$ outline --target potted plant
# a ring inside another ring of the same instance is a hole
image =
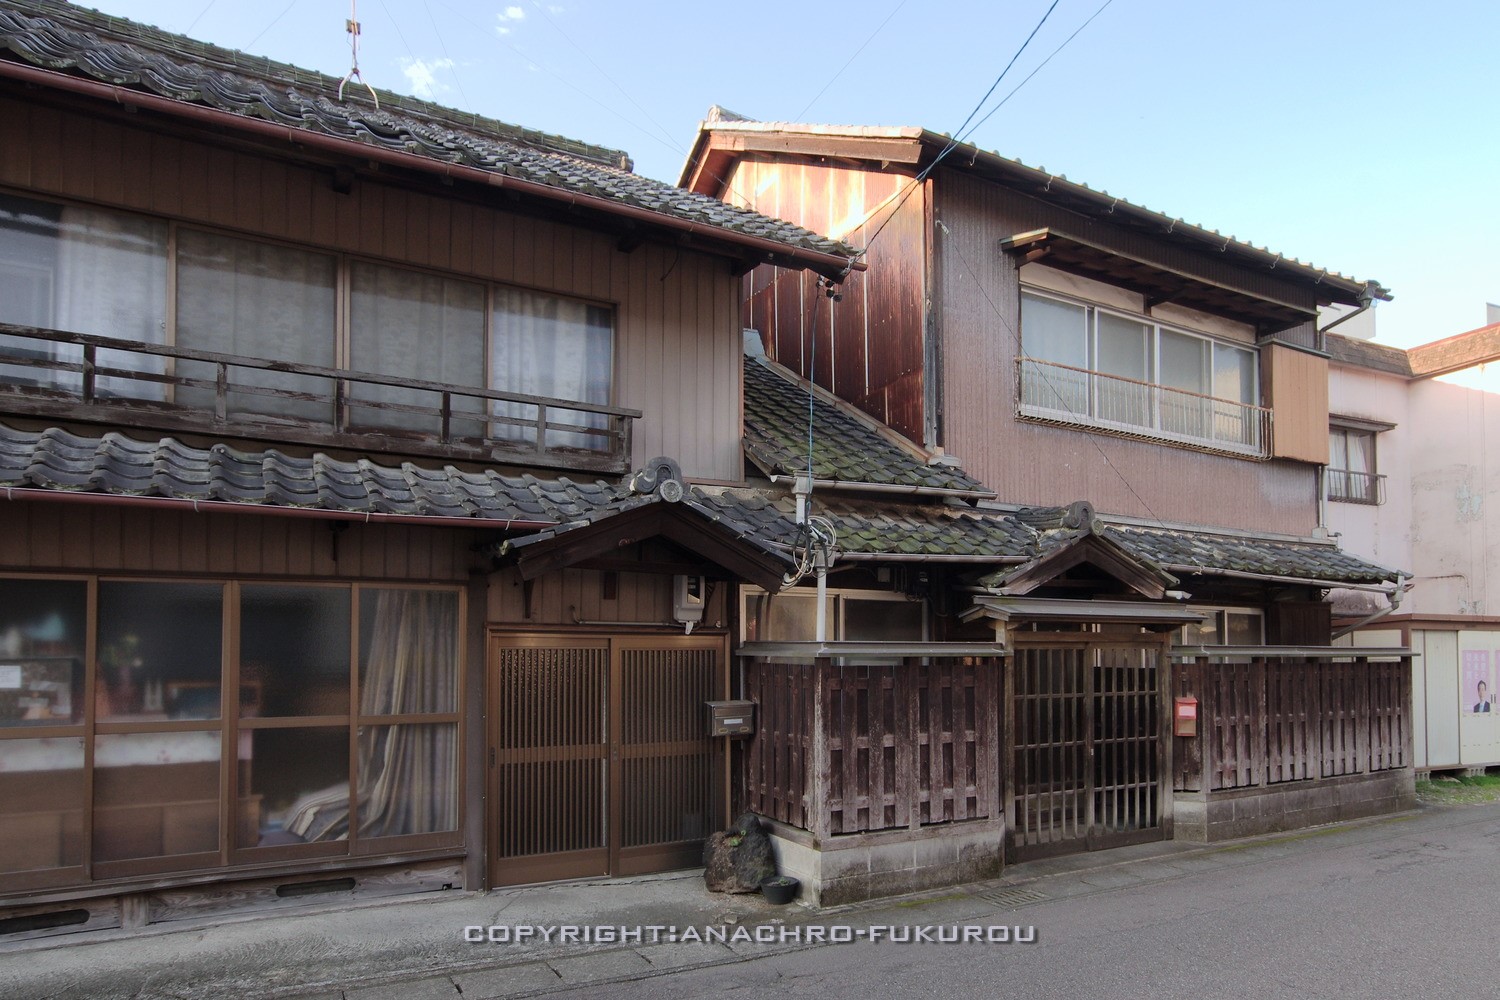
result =
[[[769,903],[781,905],[791,902],[796,896],[800,887],[800,881],[796,878],[785,875],[777,875],[761,881],[761,890],[764,897]]]

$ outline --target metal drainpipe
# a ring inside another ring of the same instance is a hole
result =
[[[1318,341],[1316,345],[1318,350],[1326,350],[1326,333],[1333,328],[1358,316],[1372,307],[1375,301],[1371,287],[1367,284],[1364,291],[1359,295],[1360,307],[1354,311],[1335,320],[1326,326],[1316,331]]]
[[[1332,633],[1331,640],[1337,640],[1397,610],[1400,604],[1405,584],[1404,575],[1397,573],[1396,585],[1390,597],[1390,602],[1387,607],[1379,610],[1363,619]]]

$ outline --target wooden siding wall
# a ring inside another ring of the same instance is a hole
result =
[[[999,239],[1050,224],[1178,266],[1191,263],[1146,242],[960,173],[940,171],[934,215],[946,225],[933,236],[938,258],[938,334],[943,366],[940,418],[945,449],[1007,501],[1046,506],[1085,498],[1109,513],[1194,523],[1229,524],[1245,529],[1305,534],[1316,525],[1316,476],[1313,467],[1291,462],[1256,462],[1019,421],[1015,411],[1015,360],[1019,351],[1019,279],[1015,264],[998,249]],[[1210,268],[1210,278],[1246,280],[1244,274],[1212,273],[1230,266]]]
[[[673,456],[691,477],[741,481],[740,285],[723,258],[647,243],[629,254],[618,251],[611,237],[580,228],[357,178],[349,195],[332,191],[332,171],[212,146],[0,94],[0,186],[70,198],[471,277],[610,302],[617,306],[616,404],[644,411],[633,430],[634,466],[657,454]]]
[[[186,513],[0,499],[0,568],[10,570],[223,576],[462,582],[467,579],[476,533],[460,529],[355,524],[336,534],[330,521],[244,514]]]
[[[935,659],[928,664],[910,660],[898,665],[785,665],[758,661],[747,664],[747,695],[759,705],[757,733],[747,746],[749,807],[759,813],[825,837],[998,817],[1000,808],[999,727],[1000,661]]]
[[[1199,702],[1199,735],[1175,738],[1174,788],[1179,791],[1234,789],[1403,768],[1411,765],[1411,670],[1409,661],[1370,661],[1362,658],[1351,661],[1257,659],[1244,663],[1208,663],[1205,659],[1176,665],[1175,696],[1195,696]]]
[[[1262,350],[1262,366],[1267,394],[1266,405],[1273,409],[1272,442],[1272,457],[1326,465],[1330,459],[1329,438],[1329,369],[1327,358],[1278,344],[1271,344]]]
[[[530,617],[526,615],[526,587],[514,567],[495,572],[490,581],[487,620],[493,624],[578,627],[576,621],[659,625],[681,630],[681,625],[673,625],[673,576],[657,574],[620,572],[615,574],[614,597],[606,597],[604,573],[596,570],[566,569],[540,577],[532,585]],[[724,582],[713,583],[702,624],[693,632],[720,630],[717,623],[726,623],[731,586]]]
[[[871,170],[753,157],[736,162],[724,199],[864,247],[882,223],[885,228],[866,259],[870,270],[852,273],[840,286],[841,302],[821,296],[813,276],[761,265],[745,277],[744,326],[762,331],[769,356],[850,402],[919,443],[928,439],[924,369],[924,263],[927,250],[926,189],[912,193],[892,216],[891,207],[899,203],[912,182],[908,176]]]

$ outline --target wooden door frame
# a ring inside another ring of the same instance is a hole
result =
[[[572,878],[630,875],[667,870],[672,866],[691,867],[699,863],[699,848],[693,843],[623,847],[623,745],[620,740],[623,724],[623,652],[632,649],[712,649],[719,655],[714,681],[719,697],[726,697],[731,683],[729,634],[715,631],[689,635],[675,631],[600,627],[556,629],[490,625],[485,630],[484,675],[486,716],[484,722],[486,766],[484,770],[486,875],[488,886],[516,885]],[[495,681],[491,651],[499,644],[515,648],[545,648],[604,649],[608,651],[604,716],[604,847],[556,854],[502,858],[499,851],[500,797],[492,793],[499,756],[500,687]],[[713,740],[710,763],[710,819],[725,813],[730,796],[725,740]]]

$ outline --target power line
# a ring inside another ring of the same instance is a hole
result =
[[[858,57],[882,30],[906,4],[907,0],[902,0],[897,5],[866,39],[846,62],[796,116],[795,120],[801,121],[807,113]]]
[[[218,0],[209,0],[208,4],[193,19],[181,33],[184,35],[189,35],[198,22],[213,8]]]
[[[447,49],[443,34],[437,23],[430,4],[425,0],[423,4],[433,28],[449,71],[458,87],[460,96],[466,106],[470,111],[474,110],[472,103],[468,99],[457,70],[457,64],[452,58]]]
[[[868,240],[862,254],[866,253],[915,190],[920,187],[944,158],[962,142],[965,129],[982,108],[1049,18],[1060,0],[1054,0],[986,92],[936,157],[914,177],[908,188],[891,212]]]
[[[1025,357],[1025,349],[1020,333],[999,309],[969,262],[959,243],[951,238],[953,234],[941,220],[934,220],[943,235],[950,238],[948,244],[956,254],[988,305],[1006,329],[1017,346],[1018,356]],[[1117,476],[1131,495],[1160,527],[1167,531],[1167,526],[1150,505],[1137,491],[1126,476],[1112,461],[1092,434],[1084,433],[1084,437],[1098,453],[1106,466]],[[1067,412],[1075,412],[1067,403],[1061,392],[1043,372],[1043,381],[1057,397]]]
[[[291,0],[283,10],[244,47],[247,52],[288,13],[296,4],[299,0]]]

